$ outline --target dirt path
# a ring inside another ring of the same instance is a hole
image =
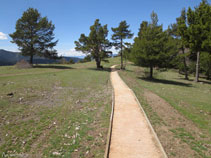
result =
[[[122,80],[118,75],[117,71],[111,71],[111,81],[114,89],[115,101],[112,132],[111,137],[110,151],[109,154],[109,158],[162,158],[166,157],[162,147],[160,144],[158,139],[151,127],[148,120],[139,105],[134,94]]]

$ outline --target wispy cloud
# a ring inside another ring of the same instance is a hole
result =
[[[2,32],[0,32],[0,40],[7,40],[8,39],[6,34],[5,34]]]

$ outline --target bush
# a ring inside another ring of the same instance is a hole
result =
[[[63,58],[58,62],[61,64],[68,64],[67,60],[64,58]]]
[[[22,60],[20,61],[18,61],[15,66],[17,67],[15,68],[21,69],[32,68],[32,65],[27,62],[28,61]]]

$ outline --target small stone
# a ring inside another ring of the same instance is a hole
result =
[[[81,135],[78,133],[76,133],[75,136],[76,138]]]
[[[19,99],[20,103],[22,101],[24,97],[20,97]]]
[[[69,135],[65,134],[65,137],[69,139],[71,138]]]
[[[80,128],[80,126],[79,126],[75,128],[75,130],[79,130]]]
[[[72,144],[67,143],[64,143],[65,146],[70,146]]]
[[[77,100],[76,103],[77,104],[81,101],[79,100]]]
[[[58,152],[53,152],[52,154],[56,156],[60,156],[62,154]]]
[[[72,143],[73,144],[75,144],[76,140],[75,142],[75,138]]]

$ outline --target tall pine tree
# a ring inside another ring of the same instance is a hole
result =
[[[188,38],[189,46],[192,52],[196,53],[197,58],[196,65],[196,74],[195,81],[198,82],[199,80],[199,75],[200,57],[200,53],[206,52],[211,50],[211,36],[210,38],[211,32],[211,8],[209,3],[205,0],[203,0],[197,8],[196,6],[194,10],[193,10],[190,8],[189,8],[187,13],[188,29]]]
[[[81,34],[81,35],[78,41],[75,41],[75,45],[76,45],[75,49],[79,51],[81,51],[86,54],[90,54],[92,58],[94,58],[95,59],[97,68],[102,68],[101,63],[101,62],[104,58],[108,56],[109,52],[110,54],[111,52],[107,50],[111,48],[111,44],[107,38],[108,32],[107,25],[102,26],[99,22],[99,19],[96,19],[94,25],[91,26],[89,36],[84,35],[86,34]]]
[[[179,54],[180,58],[182,58],[184,69],[185,75],[185,79],[188,79],[188,73],[187,60],[186,62],[188,53],[186,52],[185,51],[188,46],[188,39],[187,26],[186,12],[184,8],[181,12],[181,16],[175,20],[177,20],[177,22],[176,26],[177,26],[176,32],[176,36],[178,40],[178,47],[182,54]]]
[[[165,48],[165,44],[167,41],[167,37],[166,33],[162,31],[162,25],[158,25],[158,17],[156,13],[152,11],[151,18],[151,23],[144,21],[142,23],[139,30],[138,37],[135,38],[134,44],[132,49],[133,59],[135,63],[135,64],[148,67],[150,68],[150,78],[153,78],[153,68],[156,66],[163,66],[166,58]]]
[[[115,28],[112,28],[113,33],[112,38],[113,41],[114,39],[114,47],[115,45],[116,49],[120,49],[121,63],[121,69],[125,68],[123,66],[123,55],[124,41],[122,40],[127,39],[129,39],[133,37],[133,35],[129,29],[128,30],[129,26],[129,24],[128,26],[126,21],[121,21],[119,24],[119,26]]]
[[[22,16],[16,23],[16,30],[13,34],[9,34],[12,39],[11,43],[16,43],[24,56],[30,56],[30,64],[33,64],[33,59],[34,55],[43,56],[49,58],[57,58],[57,53],[55,49],[53,49],[54,45],[55,47],[58,41],[53,41],[54,39],[54,34],[53,32],[55,28],[51,21],[48,21],[47,17],[41,17],[41,16],[37,9],[31,8],[28,9],[28,10],[24,12]]]

